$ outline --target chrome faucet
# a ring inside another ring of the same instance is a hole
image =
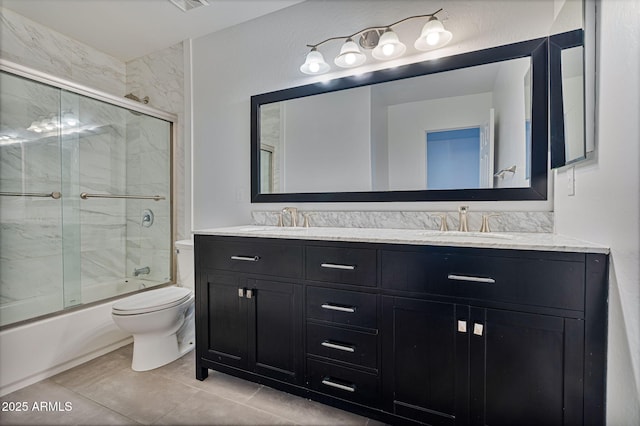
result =
[[[462,232],[468,232],[468,220],[467,216],[468,210],[468,206],[460,206],[458,210],[459,210],[459,228],[458,230]]]
[[[282,214],[288,213],[290,216],[290,226],[292,227],[296,227],[297,225],[297,221],[298,209],[293,207],[286,207],[282,209]]]
[[[134,271],[134,276],[136,276],[136,277],[142,274],[150,274],[150,267],[148,266],[144,266],[146,267],[139,268],[135,268]]]

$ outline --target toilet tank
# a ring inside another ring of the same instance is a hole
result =
[[[177,261],[177,285],[194,290],[194,263],[193,244],[193,240],[181,240],[175,242],[175,246]]]

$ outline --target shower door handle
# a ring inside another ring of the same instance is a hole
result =
[[[0,196],[9,196],[30,197],[38,197],[45,198],[60,199],[62,195],[60,191],[55,191],[48,193],[33,193],[11,192],[0,192]]]

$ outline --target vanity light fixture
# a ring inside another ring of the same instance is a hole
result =
[[[368,57],[359,49],[372,50],[371,56],[378,60],[390,60],[402,56],[406,50],[406,45],[400,41],[397,34],[393,31],[392,27],[409,20],[421,18],[428,18],[427,23],[423,26],[420,36],[416,39],[414,46],[417,50],[426,51],[436,49],[444,46],[452,40],[452,33],[447,31],[435,15],[443,10],[442,8],[431,14],[410,16],[386,26],[366,28],[347,36],[332,37],[315,44],[306,44],[312,50],[307,54],[305,62],[300,68],[301,72],[311,75],[318,75],[329,71],[330,67],[322,55],[316,48],[332,40],[345,40],[334,62],[340,68],[350,68],[362,65]],[[357,45],[354,41],[355,36],[360,36]]]

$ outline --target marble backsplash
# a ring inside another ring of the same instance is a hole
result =
[[[309,215],[310,226],[315,227],[383,228],[396,229],[429,229],[436,230],[440,228],[441,215],[445,214],[449,230],[457,230],[459,223],[458,212],[449,211],[445,212],[405,211],[305,211],[298,211],[298,218],[297,222],[300,227],[303,223],[303,213]],[[492,232],[552,233],[554,229],[553,212],[522,212],[476,211],[470,210],[468,214],[468,225],[469,231],[479,231],[481,226],[483,214],[495,214],[496,216],[490,218],[490,227]],[[252,211],[252,219],[255,225],[277,225],[280,211]],[[285,225],[289,225],[289,218],[286,214],[284,218]]]

